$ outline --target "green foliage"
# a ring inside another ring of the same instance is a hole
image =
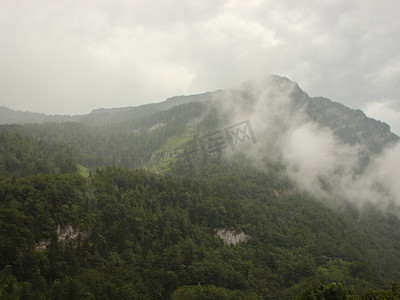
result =
[[[0,126],[0,299],[174,299],[332,299],[398,299],[398,285],[393,285],[391,290],[382,290],[386,282],[400,278],[400,221],[395,216],[384,214],[372,207],[361,212],[343,201],[339,209],[330,209],[309,195],[300,192],[285,176],[285,168],[280,163],[264,159],[263,173],[256,169],[241,155],[233,155],[229,162],[220,155],[189,154],[192,147],[196,147],[196,137],[220,127],[221,121],[216,113],[200,103],[191,103],[156,114],[149,118],[99,127],[71,123],[13,126]],[[249,241],[230,246],[215,236],[217,228],[247,233]],[[165,172],[162,176],[143,169],[131,170],[118,168],[135,168],[146,166],[158,153]],[[163,153],[184,153],[178,157],[166,157]],[[343,131],[351,143],[352,133]],[[72,230],[70,238],[63,235]]]
[[[140,119],[103,126],[91,126],[80,123],[49,123],[24,125],[22,128],[31,135],[34,139],[51,144],[62,145],[67,148],[72,147],[76,154],[76,161],[85,168],[94,169],[98,167],[113,166],[117,166],[127,168],[135,168],[144,167],[152,158],[152,153],[162,148],[172,137],[183,137],[189,127],[194,132],[194,126],[187,126],[188,123],[201,116],[207,108],[200,103],[190,103],[188,104],[174,107],[168,110],[157,113],[145,119]]]
[[[349,289],[345,288],[342,284],[338,283],[332,283],[328,285],[322,285],[315,287],[311,287],[303,291],[301,295],[294,298],[297,300],[321,300],[336,299],[338,300],[355,299],[351,296],[356,296],[356,295],[353,289]]]
[[[35,139],[31,137],[27,130],[21,127],[14,125],[6,126],[4,125],[0,127],[0,178],[11,176],[19,177],[32,175],[40,173],[68,173],[76,171],[76,162],[73,151],[71,147],[63,147],[59,145]]]
[[[330,299],[347,300],[396,300],[400,299],[399,283],[392,283],[390,289],[377,289],[375,290],[370,288],[366,289],[363,293],[359,294],[355,294],[353,287],[347,288],[339,283],[332,283],[328,285],[321,285],[307,288],[304,291],[294,298],[296,300],[326,300]]]
[[[356,293],[361,293],[368,287],[381,287],[383,282],[398,277],[398,261],[392,261],[392,269],[386,269],[386,258],[391,258],[392,247],[400,222],[371,211],[372,216],[358,217],[331,211],[306,195],[290,192],[293,187],[283,179],[275,179],[280,166],[271,167],[271,173],[261,173],[238,162],[237,165],[220,163],[220,172],[203,179],[185,177],[159,176],[144,170],[131,171],[117,168],[100,169],[88,179],[76,174],[40,175],[16,179],[9,178],[0,182],[0,269],[2,273],[2,294],[34,295],[34,298],[121,299],[141,298],[156,299],[201,299],[205,297],[219,299],[272,299],[293,297],[311,283],[326,284],[323,288],[308,289],[306,293],[352,295],[340,285],[329,285],[333,281],[340,281],[347,286],[354,285]],[[235,245],[224,244],[215,234],[217,227],[246,232],[250,237],[248,242]],[[81,235],[65,241],[59,239],[57,227],[63,228],[71,226]],[[384,234],[374,219],[394,232],[393,236]],[[44,250],[37,250],[35,245],[44,240],[51,242]],[[379,240],[382,244],[378,254],[370,241]]]
[[[256,295],[255,293],[238,291],[237,290],[233,291],[224,288],[213,286],[215,285],[210,285],[204,286],[199,285],[195,286],[185,286],[178,289],[172,294],[171,299],[174,300],[202,300],[213,299],[217,300],[222,299],[220,300],[231,299],[262,299],[261,297]]]

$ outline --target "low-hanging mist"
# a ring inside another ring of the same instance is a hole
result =
[[[262,167],[264,158],[284,163],[286,175],[296,183],[300,189],[312,194],[319,199],[332,201],[346,199],[360,207],[367,203],[379,204],[382,208],[394,203],[400,205],[400,188],[398,181],[400,174],[400,143],[392,143],[387,145],[377,154],[371,153],[367,147],[361,143],[350,144],[343,141],[331,128],[324,126],[310,118],[306,111],[309,97],[301,90],[297,84],[281,77],[272,76],[259,80],[250,81],[237,88],[226,91],[214,101],[218,111],[227,119],[234,123],[249,119],[257,137],[257,144],[240,148],[242,153],[258,167]],[[369,158],[367,162],[363,161],[365,157]]]

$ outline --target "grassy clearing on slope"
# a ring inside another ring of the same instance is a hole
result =
[[[159,149],[152,153],[152,159],[147,168],[153,169],[156,173],[164,173],[168,171],[172,165],[176,162],[177,158],[183,153],[184,149],[187,145],[193,141],[197,128],[196,124],[189,124],[186,128],[182,135],[177,135],[170,137],[164,145]]]
[[[85,178],[89,177],[90,171],[88,168],[86,168],[83,166],[79,164],[77,164],[78,173],[84,177],[87,177]]]

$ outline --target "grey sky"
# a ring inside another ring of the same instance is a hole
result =
[[[297,82],[311,96],[324,96],[354,108],[361,108],[369,115],[389,123],[396,133],[400,133],[400,27],[398,19],[400,15],[400,0],[367,0],[363,1],[333,0],[303,1],[283,0],[261,1],[219,1],[203,0],[192,1],[64,0],[0,0],[0,104],[14,109],[35,111],[53,114],[82,114],[100,107],[121,107],[161,101],[173,95],[198,93],[226,88],[255,77],[271,74],[285,76]]]

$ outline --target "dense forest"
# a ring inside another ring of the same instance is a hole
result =
[[[390,210],[382,210],[371,204],[360,207],[341,198],[328,202],[299,188],[287,175],[284,163],[265,156],[256,165],[239,151],[230,153],[229,158],[220,151],[205,153],[200,141],[205,134],[223,128],[231,121],[208,102],[193,101],[186,104],[147,114],[139,118],[104,124],[76,122],[11,125],[0,125],[0,299],[354,299],[399,299],[400,263],[400,224],[398,209],[393,205]],[[336,129],[336,135],[348,144],[365,143],[365,164],[391,142],[397,139],[384,124],[368,119],[363,114],[323,100],[305,108],[316,122],[321,114],[328,115],[320,120],[326,126]],[[293,97],[301,103],[308,99],[298,90]]]
[[[1,298],[10,299],[18,297],[25,299],[195,299],[194,295],[215,295],[215,299],[268,299],[289,298],[297,295],[311,285],[330,284],[337,281],[348,287],[354,286],[354,294],[363,292],[368,288],[380,288],[399,278],[399,247],[400,221],[395,217],[382,214],[372,208],[361,215],[358,210],[347,207],[345,214],[332,211],[306,195],[291,193],[287,182],[275,180],[273,172],[266,174],[243,168],[239,165],[224,165],[219,175],[209,179],[200,179],[159,175],[143,170],[135,171],[109,167],[98,171],[88,179],[77,173],[61,174],[41,174],[28,177],[3,179],[0,186],[1,196]],[[225,229],[235,234],[242,232],[248,236],[247,240],[236,244],[224,242],[216,233],[218,229]]]

